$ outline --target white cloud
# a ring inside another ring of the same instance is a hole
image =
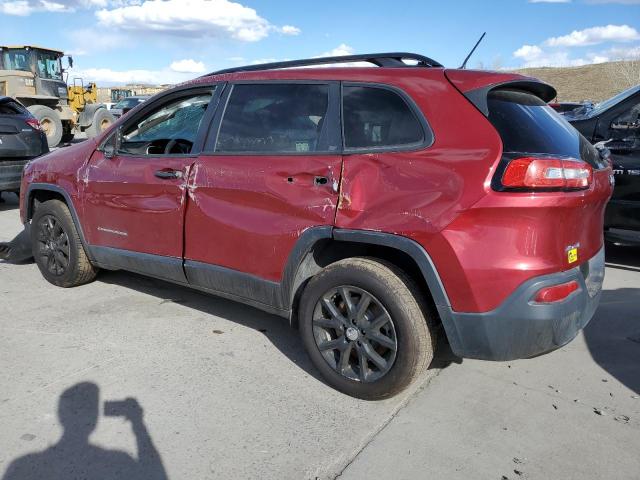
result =
[[[226,38],[249,42],[258,41],[268,36],[271,31],[278,31],[290,35],[299,33],[299,29],[290,25],[280,28],[273,25],[261,16],[253,9],[228,0],[145,0],[138,4],[131,4],[115,8],[97,10],[96,15],[101,25],[122,31],[162,33],[168,35],[200,37],[204,36]]]
[[[297,27],[289,25],[283,25],[279,30],[282,34],[287,35],[298,36],[301,32],[301,30]]]
[[[104,7],[108,4],[108,0],[8,0],[0,0],[0,12],[8,15],[27,16],[33,13],[40,12],[60,13],[65,12],[72,12],[80,8]],[[119,2],[123,0],[113,0]]]
[[[185,73],[205,73],[205,66],[203,62],[192,60],[194,59],[185,59],[181,60],[172,62],[169,68],[174,72]]]
[[[317,56],[320,57],[344,56],[354,54],[354,49],[350,46],[343,43],[338,46]]]
[[[26,16],[30,15],[33,10],[33,8],[28,1],[11,1],[9,2],[4,2],[0,3],[0,13],[8,15],[22,16]]]
[[[174,84],[189,80],[195,77],[192,73],[186,73],[176,72],[168,68],[156,70],[139,69],[125,70],[116,70],[108,68],[89,68],[85,69],[74,69],[70,71],[70,77],[81,77],[85,82],[92,81],[97,83],[101,86],[106,86],[130,84],[151,84],[155,85],[166,84]]]
[[[605,42],[626,42],[640,39],[640,35],[636,29],[627,25],[607,25],[578,30],[573,30],[570,34],[562,36],[549,38],[543,44],[554,47],[573,47],[594,45]]]
[[[542,49],[535,45],[524,45],[518,49],[514,53],[513,51],[513,56],[517,58],[521,58],[528,61],[533,60],[540,57],[543,53]]]

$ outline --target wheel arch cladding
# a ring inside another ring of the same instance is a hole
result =
[[[25,221],[28,222],[32,219],[35,211],[36,201],[40,202],[57,199],[63,202],[69,210],[83,246],[90,260],[93,261],[90,251],[87,247],[87,243],[83,231],[75,206],[68,192],[61,187],[57,185],[41,183],[33,183],[28,186],[27,192],[25,197],[26,201],[26,214]]]
[[[291,310],[291,320],[295,324],[299,299],[306,283],[326,266],[341,259],[359,256],[365,256],[386,260],[403,269],[416,283],[425,296],[428,306],[435,308],[448,336],[454,327],[451,321],[449,300],[434,264],[429,255],[421,245],[406,237],[388,233],[360,230],[332,229],[328,227],[319,227],[323,230],[317,232],[312,236],[306,232],[308,236],[298,243],[288,262],[283,279],[283,304]],[[289,269],[292,264],[296,267],[293,272]],[[297,259],[295,263],[291,260],[294,255]]]

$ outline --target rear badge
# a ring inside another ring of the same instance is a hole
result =
[[[580,244],[575,244],[577,245],[572,245],[567,247],[566,252],[567,250],[567,259],[569,264],[577,262],[578,258],[578,249],[580,246]]]

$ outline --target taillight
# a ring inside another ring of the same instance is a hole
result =
[[[524,156],[508,160],[499,179],[498,185],[500,190],[511,189],[530,191],[535,190],[577,190],[590,188],[593,178],[593,168],[587,163],[579,159]]]
[[[552,303],[561,301],[567,298],[571,294],[579,289],[579,285],[574,279],[573,281],[549,287],[545,287],[538,291],[533,300],[538,303]]]
[[[26,123],[31,127],[36,130],[42,130],[42,128],[39,121],[37,119],[33,118],[30,118],[26,120]]]

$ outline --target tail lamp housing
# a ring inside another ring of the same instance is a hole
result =
[[[593,167],[585,161],[579,159],[564,157],[532,156],[516,156],[504,158],[493,180],[493,188],[499,191],[567,191],[588,189],[593,181]]]
[[[30,118],[26,120],[26,123],[32,128],[36,130],[42,130],[42,127],[39,121],[35,118]]]

